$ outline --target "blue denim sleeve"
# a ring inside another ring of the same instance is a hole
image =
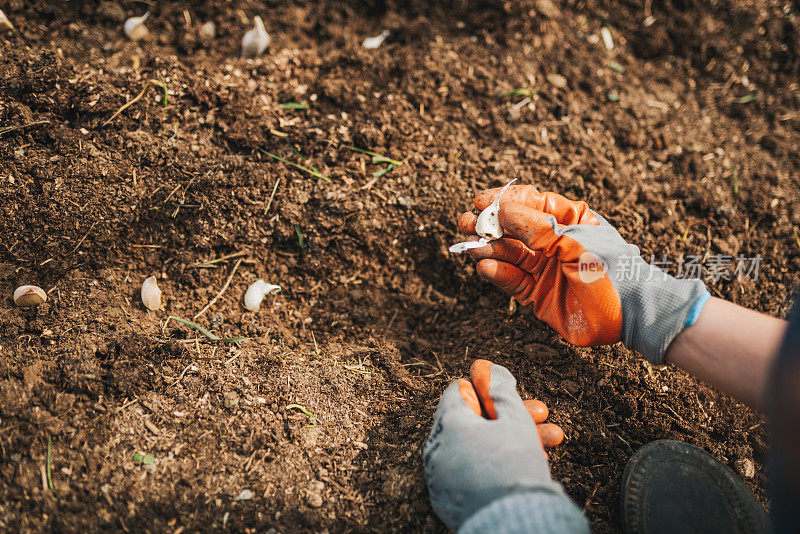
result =
[[[590,534],[588,522],[579,509],[570,499],[562,494],[544,490],[513,494],[497,500],[479,510],[465,521],[459,529],[457,534],[480,534],[488,532],[495,534]]]

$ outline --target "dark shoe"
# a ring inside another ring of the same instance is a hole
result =
[[[624,532],[630,534],[700,533],[705,534],[756,534],[769,532],[770,528],[767,512],[744,483],[727,467],[712,456],[696,446],[672,440],[658,440],[647,444],[638,450],[629,461],[623,475],[621,493],[621,514]]]

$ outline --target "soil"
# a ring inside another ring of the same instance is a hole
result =
[[[625,462],[639,446],[654,439],[673,438],[696,444],[738,471],[765,505],[766,437],[761,416],[673,368],[650,366],[622,346],[578,349],[477,277],[469,259],[446,252],[457,237],[455,222],[476,191],[515,179],[586,201],[649,255],[762,256],[758,279],[706,280],[713,294],[776,316],[785,316],[800,265],[798,167],[800,23],[792,3],[762,0],[678,0],[634,1],[362,2],[55,2],[11,0],[2,6],[17,30],[0,36],[0,293],[0,427],[0,527],[7,531],[252,532],[446,530],[430,510],[420,454],[440,392],[479,356],[507,366],[518,378],[523,396],[544,399],[568,439],[550,454],[553,472],[600,533],[619,531],[618,488]],[[264,57],[239,58],[239,41],[256,13],[264,18],[273,41]],[[245,288],[259,277],[284,287],[254,314],[240,305]],[[196,322],[221,337],[250,337],[239,344],[212,341],[167,316],[190,319],[218,294],[232,272],[230,287]],[[45,288],[50,298],[39,309],[17,309],[10,298],[15,287],[31,282]],[[153,274],[164,292],[164,310],[146,311],[138,298],[141,282]],[[136,43],[123,38],[122,22],[149,9],[149,37]],[[377,178],[372,174],[384,168],[349,146],[372,150],[404,162]],[[378,50],[363,49],[361,41],[388,28],[392,34]],[[268,157],[260,149],[315,170],[330,182]],[[197,38],[201,23],[215,21],[216,37],[208,44]],[[607,51],[599,34],[606,23],[615,45]],[[144,89],[143,97],[109,121],[110,116]],[[282,109],[287,102],[306,104],[308,109]]]

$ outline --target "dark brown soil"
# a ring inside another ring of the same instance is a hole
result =
[[[639,1],[383,2],[55,2],[11,0],[3,5],[18,31],[0,37],[0,292],[0,440],[0,528],[7,531],[345,531],[443,530],[428,504],[419,454],[439,395],[449,379],[463,375],[474,357],[489,358],[513,370],[525,395],[545,400],[568,439],[551,454],[553,471],[600,533],[618,531],[617,488],[626,461],[641,444],[664,437],[698,444],[735,469],[752,460],[757,470],[747,481],[764,503],[765,426],[758,415],[670,367],[653,369],[621,346],[576,350],[524,308],[509,314],[508,299],[476,278],[469,260],[446,253],[456,236],[455,220],[477,190],[515,179],[589,202],[647,254],[759,254],[764,257],[758,281],[707,281],[713,293],[772,315],[785,314],[800,264],[798,169],[800,23],[790,2],[654,0],[650,27]],[[241,346],[193,340],[196,332],[166,318],[195,316],[219,291],[240,259],[228,291],[197,322],[221,336],[250,336]],[[255,60],[238,58],[239,39],[256,13],[262,15],[274,39],[266,55]],[[254,315],[240,305],[244,289],[258,277],[285,287]],[[15,308],[9,295],[24,282],[38,284],[50,293],[47,303],[33,312]],[[146,312],[138,299],[142,280],[156,274],[165,297],[164,312]],[[149,39],[133,44],[120,35],[124,18],[151,9]],[[383,167],[346,148],[354,144],[406,162],[374,181],[372,173]],[[152,79],[167,84],[168,97],[151,84],[142,98],[104,127],[105,121]],[[331,183],[266,157],[257,148],[319,170]],[[196,38],[197,27],[208,19],[217,22],[217,38],[207,46]],[[365,50],[360,41],[387,28],[393,33],[379,50]],[[607,51],[598,37],[606,20],[616,45]],[[53,491],[43,479],[49,442]],[[315,425],[289,404],[301,404],[318,417]],[[497,96],[521,87],[535,90],[531,96]],[[243,255],[203,267],[196,264],[239,252]],[[150,466],[133,461],[136,452],[155,456]],[[307,110],[281,110],[291,100],[309,105]]]

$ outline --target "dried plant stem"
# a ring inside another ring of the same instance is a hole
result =
[[[193,316],[193,319],[197,319],[199,317],[209,309],[223,294],[227,289],[231,282],[233,277],[242,261],[241,259],[238,259],[235,264],[230,274],[219,293],[199,312]]]

